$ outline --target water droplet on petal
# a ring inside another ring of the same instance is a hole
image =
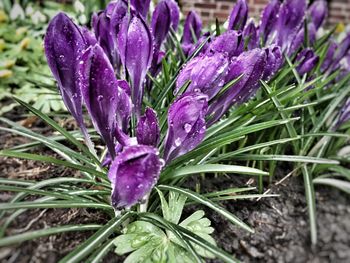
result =
[[[184,126],[185,132],[188,133],[191,131],[192,127],[192,125],[188,123],[187,122]]]
[[[180,146],[181,142],[181,138],[177,138],[174,143],[175,143],[176,148],[177,147]]]

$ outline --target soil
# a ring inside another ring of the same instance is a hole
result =
[[[218,215],[203,207],[215,230],[214,236],[219,246],[243,262],[350,262],[350,196],[332,188],[316,186],[318,236],[318,243],[316,247],[311,247],[308,220],[302,177],[288,177],[282,184],[268,186],[273,194],[279,194],[279,197],[264,198],[260,200],[240,200],[223,202],[222,205],[255,229],[255,234],[250,234],[232,225]],[[0,262],[12,263],[43,262],[47,263],[56,262],[89,237],[93,232],[78,232],[61,234],[26,242],[12,247],[0,248]],[[9,228],[5,234],[11,235],[30,230],[40,229],[61,224],[92,223],[102,224],[107,222],[107,217],[103,214],[90,209],[54,209],[40,210],[34,209],[23,213]],[[77,172],[64,168],[31,161],[0,157],[0,177],[37,180],[61,176],[80,176]],[[233,187],[241,187],[249,181],[247,177],[233,176],[213,177],[209,175],[204,179],[197,179],[187,182],[187,187],[194,187],[195,183],[200,183],[202,191],[208,191]],[[28,120],[16,111],[9,113],[6,117],[14,121],[26,119],[26,125],[45,134],[52,132],[44,124],[37,120]],[[9,147],[27,142],[27,140],[14,135],[2,133],[0,135],[0,149]],[[104,262],[122,262],[122,258],[118,258],[114,253],[109,253]],[[0,192],[0,202],[9,201],[13,195],[8,192]],[[199,208],[194,206],[186,209],[185,216]],[[289,172],[279,172],[274,182],[279,180]],[[51,151],[43,149],[41,154],[54,155]],[[221,262],[212,259],[212,263]],[[70,125],[67,121],[64,126]]]

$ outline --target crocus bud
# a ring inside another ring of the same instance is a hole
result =
[[[291,45],[288,51],[288,54],[291,55],[298,51],[299,48],[301,48],[304,42],[305,38],[305,28],[306,27],[302,26],[301,27],[293,40]],[[316,40],[316,29],[313,23],[308,23],[307,27],[308,29],[308,33],[309,45],[313,45]]]
[[[174,30],[174,31],[178,31],[177,30],[179,24],[180,14],[180,9],[176,1],[172,0],[164,0],[162,1],[166,1],[170,9],[171,15],[171,25]]]
[[[281,67],[283,64],[283,57],[280,46],[270,46],[266,48],[265,47],[266,59],[266,64],[263,75],[262,79],[266,81],[270,79]]]
[[[166,1],[161,1],[156,7],[152,17],[151,27],[151,31],[154,38],[154,49],[150,73],[154,76],[156,75],[158,67],[159,54],[162,44],[166,38],[168,33],[170,29],[171,21],[171,10]]]
[[[131,82],[131,97],[136,115],[139,119],[141,112],[141,108],[144,89],[143,84],[152,59],[153,49],[152,37],[148,27],[142,17],[138,14],[131,12],[130,16],[126,15],[123,20],[118,36],[118,44],[121,60],[129,74]]]
[[[121,22],[124,17],[127,13],[128,9],[127,5],[128,4],[121,0],[109,3],[106,9],[98,14],[94,14],[92,18],[92,25],[97,39],[100,45],[103,49],[107,55],[110,61],[114,68],[119,75],[120,65],[121,63],[118,49],[117,40],[117,36]]]
[[[48,26],[44,41],[45,54],[50,68],[58,84],[58,86],[64,102],[67,108],[71,112],[86,137],[87,133],[83,120],[81,91],[78,85],[79,82],[79,78],[77,70],[79,58],[83,50],[87,48],[88,44],[79,28],[72,21],[69,17],[62,13],[58,13],[51,21]]]
[[[282,47],[282,51],[287,50],[295,37],[300,27],[302,26],[306,10],[307,5],[306,0],[286,0],[282,5],[279,12],[277,26],[277,44]]]
[[[339,118],[336,126],[338,127],[346,122],[350,120],[350,98],[348,98],[345,102],[341,109],[339,114]]]
[[[89,31],[87,27],[83,26],[81,27],[80,28],[80,29],[85,40],[88,46],[92,46],[96,44],[97,42],[97,40],[94,34],[90,31]]]
[[[184,25],[182,43],[187,44],[192,44],[196,43],[199,38],[201,34],[202,24],[202,22],[198,14],[194,11],[190,11],[187,16]],[[193,34],[194,35],[196,39],[193,38]]]
[[[252,96],[256,91],[259,86],[259,81],[262,77],[266,67],[270,66],[266,64],[266,54],[264,50],[259,49],[255,49],[243,53],[239,56],[233,58],[230,64],[228,73],[226,76],[226,82],[236,79],[241,76],[241,79],[234,85],[223,93],[214,101],[210,105],[208,111],[209,120],[208,122],[208,126],[213,124],[223,116],[231,106],[238,103],[242,103]]]
[[[258,32],[254,22],[254,20],[250,20],[248,24],[245,27],[243,31],[243,36],[245,44],[245,45],[248,49],[249,50],[256,48],[259,45]]]
[[[243,52],[244,47],[244,43],[242,35],[242,33],[234,30],[229,30],[214,39],[210,44],[207,49],[207,53],[214,53],[218,52],[223,53],[229,57],[230,58],[237,56]]]
[[[142,145],[135,145],[133,146],[125,147],[123,151],[114,159],[108,173],[108,177],[111,182],[112,188],[112,193],[111,197],[113,206],[117,209],[129,208],[142,200],[147,195],[148,195],[158,180],[160,172],[164,163],[158,156],[158,150],[154,147]]]
[[[322,64],[321,67],[321,71],[324,72],[329,68],[333,61],[335,53],[338,47],[337,43],[332,39],[329,42],[329,46],[326,54]]]
[[[176,94],[183,85],[189,80],[191,81],[190,85],[188,86],[187,91],[199,91],[207,95],[209,100],[213,98],[220,90],[224,84],[225,78],[228,68],[229,62],[227,57],[221,53],[215,53],[211,55],[202,55],[195,58],[190,61],[184,68],[180,73],[177,80],[175,94]]]
[[[144,18],[146,18],[148,13],[150,4],[150,0],[130,0],[131,5],[132,5],[139,14]]]
[[[169,162],[177,157],[182,155],[194,149],[204,139],[206,128],[205,116],[207,111],[207,103],[208,99],[206,95],[198,92],[187,92],[182,95],[170,106],[168,114],[168,130],[165,142],[164,153],[164,158],[166,162]]]
[[[116,115],[119,115],[120,123],[128,122],[130,117],[131,103],[129,97],[122,88],[119,88],[112,66],[102,49],[98,44],[87,49],[81,57],[79,64],[80,87],[83,95],[84,101],[94,126],[105,142],[113,159],[115,155],[115,140],[119,131]]]
[[[136,130],[136,134],[137,140],[139,144],[147,145],[157,147],[158,144],[160,139],[160,130],[158,122],[158,120],[156,112],[152,109],[147,107],[143,116],[142,115],[137,125]]]
[[[270,33],[275,32],[276,26],[278,20],[278,16],[280,8],[280,1],[278,0],[271,0],[267,6],[264,9],[262,13],[259,29],[259,34],[263,44],[265,44],[268,39],[270,38]],[[271,35],[271,39],[275,38]]]
[[[346,55],[350,49],[350,31],[346,36],[341,42],[338,47],[335,54],[335,58],[332,64],[331,69],[332,71],[337,69],[339,67],[339,63]]]
[[[297,67],[296,68],[297,71],[301,76],[305,74],[310,72],[317,64],[319,60],[319,57],[315,54],[313,50],[309,48],[303,50],[297,55],[296,60],[299,63]]]
[[[326,1],[322,0],[315,0],[312,5],[309,7],[308,12],[310,19],[314,25],[316,29],[316,30],[321,27],[327,15],[327,12],[328,10]]]
[[[229,20],[228,30],[243,30],[244,27],[246,23],[248,15],[248,6],[246,2],[246,0],[238,0],[233,9],[230,15]]]

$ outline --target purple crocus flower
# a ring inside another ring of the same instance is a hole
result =
[[[302,47],[305,39],[305,28],[303,24],[293,40],[288,52],[289,55],[292,55],[293,53],[298,51],[298,49]],[[308,29],[308,34],[309,44],[312,45],[315,43],[316,39],[316,29],[314,24],[312,23],[308,23],[307,27]]]
[[[44,41],[45,54],[50,68],[58,84],[59,89],[65,105],[77,122],[87,140],[90,140],[83,121],[81,92],[78,84],[80,80],[77,72],[78,62],[83,50],[87,48],[90,40],[85,38],[79,27],[75,25],[69,17],[63,13],[58,13],[51,21],[48,26]]]
[[[277,26],[276,30],[277,32],[277,44],[282,47],[282,51],[287,50],[295,37],[299,29],[303,23],[307,5],[305,0],[286,0],[282,5],[279,12]]]
[[[114,68],[117,70],[117,74],[119,74],[120,66],[120,58],[117,43],[117,35],[119,31],[120,24],[123,18],[127,13],[128,9],[127,2],[120,0],[109,3],[105,10],[93,15],[92,20],[92,26],[98,42],[105,52]]]
[[[129,97],[123,89],[119,87],[112,67],[102,48],[97,43],[96,45],[87,49],[83,54],[79,63],[79,67],[80,87],[83,95],[84,101],[95,128],[102,137],[105,142],[113,159],[115,156],[115,139],[125,136],[121,132],[117,122],[117,118],[121,125],[127,125],[130,118],[131,110],[131,102]]]
[[[258,35],[258,31],[255,25],[254,20],[251,19],[247,25],[245,27],[243,31],[243,35],[244,41],[249,51],[250,50],[258,47],[259,43]]]
[[[112,188],[112,193],[111,197],[113,206],[117,209],[129,208],[139,202],[148,195],[158,180],[160,172],[163,166],[164,162],[159,158],[157,149],[153,147],[144,145],[135,145],[133,146],[125,147],[123,151],[114,159],[108,173],[108,177],[111,182]]]
[[[204,53],[206,52],[209,46],[211,41],[210,32],[206,32],[200,37],[196,44],[186,44],[188,45],[182,44],[183,51],[186,56],[192,56],[193,54],[198,48],[200,46],[206,41],[207,41],[201,49],[199,53],[199,54]],[[209,39],[207,38],[209,37]],[[208,39],[208,42],[207,40]]]
[[[348,98],[345,102],[341,109],[339,114],[339,118],[336,126],[338,127],[345,123],[346,122],[350,120],[350,98]]]
[[[207,49],[207,54],[210,53],[214,53],[218,52],[223,53],[229,57],[230,58],[237,56],[243,52],[244,48],[244,43],[242,35],[242,33],[234,30],[229,30],[214,39],[210,44]]]
[[[267,6],[264,9],[262,13],[259,29],[259,34],[263,44],[265,44],[268,39],[270,38],[270,34],[275,31],[276,25],[278,20],[278,16],[280,8],[280,1],[278,0],[271,0]],[[271,35],[271,39],[275,38]]]
[[[335,71],[339,66],[340,61],[344,58],[350,49],[350,31],[346,36],[341,42],[338,47],[338,48],[335,53],[335,57],[332,64],[330,68],[331,71]]]
[[[141,16],[131,11],[130,16],[126,15],[123,19],[118,36],[118,44],[121,60],[130,76],[131,82],[131,96],[137,118],[140,118],[142,101],[144,90],[143,84],[146,74],[151,62],[153,50],[152,36],[145,22]]]
[[[202,23],[202,22],[198,14],[194,11],[190,11],[187,16],[184,25],[183,35],[182,42],[185,55],[187,53],[188,53],[192,46],[197,42],[201,35]],[[193,38],[195,37],[196,39]]]
[[[132,5],[139,14],[141,14],[142,17],[145,18],[147,17],[147,12],[148,14],[150,4],[150,0],[130,0],[131,5]]]
[[[327,71],[332,63],[333,62],[335,53],[338,47],[337,43],[333,40],[335,39],[331,39],[329,42],[329,46],[326,54],[325,57],[321,66],[321,71],[323,72]]]
[[[273,45],[266,48],[265,47],[266,57],[266,66],[263,75],[262,79],[266,81],[270,79],[281,67],[283,64],[283,57],[281,49],[279,46],[278,46]]]
[[[160,56],[160,51],[162,44],[166,38],[169,32],[171,23],[171,10],[169,6],[167,1],[161,1],[156,7],[152,17],[151,27],[151,31],[154,38],[154,48],[152,62],[150,72],[154,77],[158,73],[158,69],[160,68],[159,64],[158,64]]]
[[[202,55],[195,58],[190,61],[179,74],[176,84],[175,95],[183,85],[189,80],[191,81],[190,85],[188,86],[187,91],[199,91],[207,95],[209,100],[213,98],[220,90],[224,84],[226,74],[228,69],[229,61],[227,57],[223,54],[218,52],[213,54],[207,55]]]
[[[265,71],[266,59],[266,54],[264,50],[259,49],[256,49],[242,53],[240,56],[233,58],[230,64],[228,73],[226,76],[226,83],[237,78],[242,75],[241,79],[236,84],[220,95],[209,107],[207,116],[209,116],[208,126],[213,124],[223,116],[232,105],[246,101],[251,96],[254,94],[259,86],[259,81],[262,77]]]
[[[319,60],[319,57],[315,54],[313,50],[309,48],[303,50],[297,55],[296,60],[299,63],[297,67],[296,68],[297,71],[301,76],[305,74],[310,72],[317,64]]]
[[[248,14],[248,6],[246,2],[246,0],[238,0],[233,9],[230,15],[229,20],[228,30],[243,30],[243,29],[245,26],[247,20]]]
[[[172,0],[162,0],[166,2],[167,2],[168,5],[170,9],[171,15],[171,25],[174,31],[178,31],[177,30],[179,24],[180,14],[180,9],[176,1]]]
[[[308,12],[310,19],[314,25],[316,29],[316,30],[320,28],[325,20],[325,19],[327,16],[328,10],[326,1],[322,0],[317,0],[309,7]]]
[[[207,111],[207,105],[208,97],[200,92],[187,92],[182,95],[170,106],[168,114],[168,130],[165,141],[164,154],[164,158],[167,163],[176,158],[194,149],[204,139],[206,128],[205,116]]]
[[[158,144],[160,139],[160,129],[156,112],[152,109],[147,107],[143,116],[142,115],[137,125],[136,130],[136,134],[137,140],[139,144],[152,146],[157,147]]]

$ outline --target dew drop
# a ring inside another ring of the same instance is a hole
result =
[[[181,143],[181,139],[179,138],[178,137],[175,141],[175,146],[178,147]]]
[[[103,99],[103,95],[98,95],[97,99],[98,101],[102,101]]]
[[[185,132],[188,133],[191,131],[192,127],[192,125],[188,123],[187,122],[184,126]]]

